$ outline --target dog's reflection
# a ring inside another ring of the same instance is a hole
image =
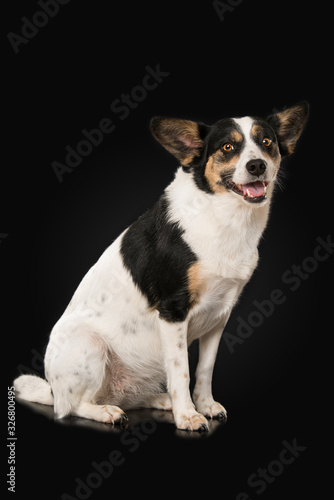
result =
[[[54,420],[57,424],[69,426],[75,426],[82,427],[96,431],[116,433],[121,434],[126,429],[130,429],[143,424],[149,421],[153,421],[157,424],[173,424],[175,427],[175,423],[172,411],[167,411],[151,409],[146,409],[128,410],[126,413],[128,417],[128,422],[124,425],[113,425],[77,417],[72,416],[61,419],[56,419],[54,411],[52,406],[44,405],[25,401],[17,397],[17,401],[24,406],[45,417],[50,420]],[[192,439],[204,438],[210,435],[225,423],[218,420],[208,419],[209,428],[208,432],[196,432],[186,431],[175,429],[174,434],[181,438]]]

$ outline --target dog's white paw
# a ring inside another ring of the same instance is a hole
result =
[[[215,401],[211,398],[207,398],[201,401],[199,397],[196,403],[196,409],[208,418],[217,419],[224,422],[227,418],[227,412],[225,408],[219,403]]]
[[[177,429],[183,430],[204,432],[208,431],[208,421],[204,416],[193,409],[189,409],[181,413],[176,413],[174,416]]]
[[[93,420],[100,422],[114,424],[127,424],[128,418],[123,410],[117,406],[109,405],[97,405],[87,402],[81,402],[77,409],[73,413],[73,415]]]
[[[108,405],[104,405],[102,406],[103,410],[101,422],[110,423],[114,424],[123,423],[122,424],[128,421],[128,419],[124,411],[118,407],[116,406]]]
[[[76,413],[81,417],[89,418],[98,422],[103,422],[106,424],[123,424],[127,422],[128,418],[122,409],[117,406],[107,405],[85,405],[84,410],[87,411],[82,411],[82,406],[80,412]],[[87,406],[88,411],[86,409]]]

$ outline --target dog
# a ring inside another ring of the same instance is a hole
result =
[[[257,265],[259,241],[267,223],[271,201],[282,158],[293,153],[308,118],[308,103],[302,102],[264,118],[249,117],[222,119],[210,126],[200,122],[158,116],[151,120],[152,135],[180,162],[175,177],[155,205],[124,231],[106,250],[82,280],[63,314],[52,329],[45,355],[45,380],[33,375],[23,375],[14,380],[14,387],[22,399],[53,406],[58,419],[72,415],[112,424],[126,424],[127,418],[124,409],[145,408],[172,410],[176,427],[183,430],[204,431],[208,429],[208,418],[226,420],[226,409],[213,398],[211,388],[213,370],[221,335],[235,304]],[[189,387],[190,379],[187,347],[199,338],[199,355],[193,399]]]

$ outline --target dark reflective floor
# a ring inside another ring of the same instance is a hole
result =
[[[76,426],[102,432],[121,433],[126,429],[130,429],[148,420],[154,420],[156,423],[169,424],[175,427],[175,433],[178,437],[191,439],[204,438],[211,435],[216,431],[218,427],[222,427],[224,423],[217,420],[208,419],[209,428],[208,432],[193,432],[178,430],[175,425],[172,411],[166,411],[154,409],[144,409],[130,410],[126,411],[128,419],[128,423],[122,426],[118,425],[113,425],[82,418],[73,416],[68,417],[61,419],[57,419],[52,406],[29,402],[22,400],[17,397],[17,401],[21,404],[33,411],[60,425],[71,426]]]

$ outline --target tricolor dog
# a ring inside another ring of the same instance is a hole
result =
[[[152,118],[151,129],[154,136],[178,161],[180,165],[172,182],[165,190],[158,202],[120,235],[104,252],[80,283],[64,313],[52,329],[45,356],[45,380],[31,375],[22,375],[13,382],[22,399],[54,406],[55,413],[60,418],[71,415],[113,424],[125,422],[127,418],[123,410],[142,407],[172,410],[177,428],[198,431],[207,429],[207,418],[226,419],[226,409],[212,397],[211,384],[213,369],[220,339],[233,307],[257,265],[259,241],[267,223],[270,206],[281,158],[293,152],[307,120],[308,104],[303,102],[263,119],[251,116],[223,119],[210,126],[188,120],[159,117]],[[199,338],[199,358],[194,391],[191,398],[187,346]]]

